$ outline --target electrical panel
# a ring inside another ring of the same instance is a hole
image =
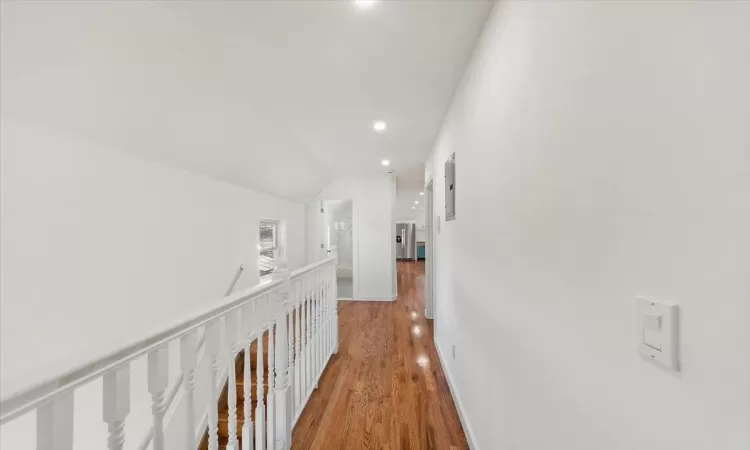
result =
[[[455,219],[455,194],[456,190],[455,181],[456,183],[455,174],[455,153],[453,153],[445,163],[445,220],[450,221]]]

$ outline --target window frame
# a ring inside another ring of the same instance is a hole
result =
[[[267,281],[271,279],[273,273],[273,269],[269,272],[263,270],[261,264],[261,258],[264,257],[268,258],[268,256],[263,254],[265,252],[272,251],[272,262],[275,269],[276,263],[276,258],[278,257],[280,248],[280,221],[273,219],[266,219],[260,218],[258,225],[258,253],[259,275],[261,281]],[[260,232],[264,226],[271,226],[273,235],[271,244],[261,242]]]

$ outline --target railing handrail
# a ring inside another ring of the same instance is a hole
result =
[[[237,270],[229,286],[224,295],[226,297],[232,294],[233,291],[236,284],[240,278],[244,270],[244,266],[240,265]]]
[[[254,286],[227,297],[218,303],[200,308],[185,318],[135,341],[89,359],[71,369],[62,370],[40,381],[32,383],[26,387],[15,391],[0,401],[0,425],[27,412],[57,395],[71,391],[80,386],[101,376],[108,371],[124,363],[137,358],[221,316],[242,306],[248,301],[268,293],[282,286],[282,280],[275,280],[264,284]]]
[[[324,259],[293,271],[291,274],[291,280],[294,280],[302,276],[323,266],[332,261],[335,261],[336,257],[335,256],[331,256]]]
[[[164,398],[164,409],[169,410],[176,397],[179,390],[182,386],[184,379],[184,374],[179,374],[175,382],[169,385]],[[241,264],[235,273],[232,280],[225,293],[224,298],[225,298],[231,295],[244,270],[244,265]],[[137,449],[140,450],[146,450],[151,443],[154,433],[153,425],[152,424]],[[196,348],[196,352],[200,352],[204,345],[206,337],[204,330],[198,337]]]

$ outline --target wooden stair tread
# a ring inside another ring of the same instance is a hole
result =
[[[244,365],[245,351],[240,351],[235,358],[235,362],[237,410],[237,431],[239,443],[241,448],[242,425],[244,421]],[[228,387],[226,383],[219,398],[218,411],[218,437],[220,448],[224,448],[228,442],[228,431],[229,417],[227,400],[228,392]],[[252,396],[251,417],[254,427],[256,422],[256,409],[258,402],[256,394],[257,384],[257,338],[249,345]],[[263,384],[263,392],[264,404],[268,406],[269,377],[268,354],[268,333],[264,333],[262,341],[263,349],[263,367],[264,371]],[[205,431],[198,450],[208,450],[208,430]],[[292,346],[295,347],[296,333],[292,333]],[[296,326],[296,314],[293,314],[292,326]],[[300,341],[304,341],[304,337],[300,337]]]
[[[244,365],[245,351],[240,351],[235,358],[235,367],[237,410],[237,433],[240,446],[242,442],[242,426],[245,420],[244,411]],[[220,448],[226,446],[228,442],[229,427],[228,386],[226,383],[219,398],[218,409],[218,437]],[[256,420],[256,409],[258,404],[257,391],[257,340],[252,342],[250,346],[251,388],[252,395],[251,412],[251,418],[254,428]],[[266,406],[269,390],[268,339],[268,334],[266,333],[263,340],[263,399]],[[199,450],[208,450],[208,430],[206,430],[199,446]]]

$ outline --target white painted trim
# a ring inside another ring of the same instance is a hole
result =
[[[352,300],[353,301],[375,301],[392,302],[396,300],[397,296],[395,295],[393,296],[383,296],[369,297],[365,297],[359,296]]]
[[[431,177],[424,188],[426,207],[425,227],[426,229],[426,243],[425,275],[423,291],[426,295],[425,308],[425,318],[435,320],[436,286],[436,250],[435,217],[434,206],[435,204],[434,185]]]
[[[229,369],[228,364],[220,370],[217,377],[216,396],[217,402],[219,402],[222,393],[225,386],[229,387],[228,371]],[[201,442],[208,429],[208,415],[210,404],[207,404],[204,410],[198,425],[199,425],[196,431],[195,442]],[[235,361],[235,357],[232,358],[233,363]],[[207,370],[211,370],[210,366]]]
[[[307,406],[310,398],[317,388],[317,383],[315,383],[315,389],[311,389],[309,393],[306,395],[303,394],[304,398],[302,405],[304,405],[300,410],[296,412],[292,421],[291,426],[293,429],[299,419]],[[331,351],[328,355],[322,367],[317,376],[312,379],[316,380],[320,380],[332,357],[334,353],[332,348]]]
[[[445,359],[442,351],[436,339],[433,336],[433,340],[440,363],[444,373],[456,408],[470,449],[473,450],[480,450],[476,443],[476,438],[470,423],[469,423],[459,396],[454,383],[452,374],[445,363]]]

